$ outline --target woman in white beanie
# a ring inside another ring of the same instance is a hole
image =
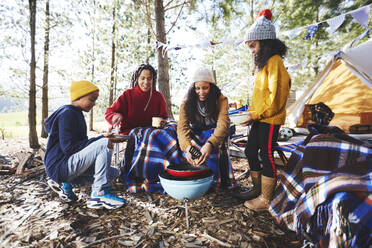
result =
[[[271,22],[272,15],[270,10],[266,9],[259,13],[258,19],[248,30],[245,39],[245,43],[249,46],[254,58],[254,67],[255,77],[252,101],[251,112],[248,112],[248,119],[245,124],[252,125],[249,135],[245,153],[247,157],[251,171],[251,177],[254,186],[251,191],[242,193],[240,198],[247,200],[244,205],[250,209],[257,210],[267,210],[270,204],[276,185],[276,168],[273,157],[273,147],[277,140],[280,126],[285,123],[286,113],[286,104],[289,93],[291,82],[290,77],[285,67],[282,59],[286,53],[287,49],[286,45],[276,37],[275,27]],[[262,168],[258,156],[259,152],[263,165]]]
[[[193,82],[180,108],[180,115],[177,129],[177,133],[181,150],[185,152],[187,161],[191,164],[198,166],[204,164],[210,167],[214,174],[214,180],[217,187],[221,186],[236,187],[230,160],[227,154],[227,147],[226,138],[228,134],[230,125],[230,120],[228,116],[228,99],[221,92],[216,83],[213,71],[206,68],[198,68],[193,75]]]

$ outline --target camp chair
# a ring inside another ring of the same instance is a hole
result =
[[[114,150],[115,159],[114,162],[114,166],[120,167],[120,163],[119,156],[121,152],[125,151],[127,145],[128,139],[129,141],[129,136],[125,136],[124,141],[120,143],[115,143]],[[119,134],[119,126],[114,126],[112,130],[109,130],[115,134]],[[121,143],[125,143],[125,147],[122,149],[120,149],[120,144],[123,144]],[[118,139],[122,139],[124,138],[120,138]]]
[[[116,167],[119,163],[119,153],[121,152],[120,147],[120,143],[116,143],[115,145],[115,149],[113,150],[115,150],[114,155],[115,153],[115,159],[114,163]]]
[[[314,124],[309,124],[308,127],[309,131],[314,134],[318,132],[316,130],[318,127],[318,129],[322,127],[327,127],[330,122],[334,116],[334,114],[330,108],[325,104],[323,102],[319,102],[317,103],[308,105],[310,109],[311,113],[311,120],[316,123]],[[284,166],[286,166],[289,159],[285,156],[284,152],[290,152],[290,153],[296,149],[300,144],[304,143],[305,140],[304,140],[297,143],[295,143],[287,145],[283,145],[281,146],[277,144],[275,145],[274,150],[278,153],[281,160]]]
[[[250,126],[247,126],[247,130],[245,134],[236,134],[236,128],[235,124],[230,126],[229,135],[229,146],[234,147],[236,150],[229,149],[229,150],[231,156],[246,158],[245,157],[244,149],[245,145],[239,144],[241,142],[235,142],[238,140],[247,137],[248,134],[250,130]],[[275,144],[273,150],[274,154],[276,152],[279,156],[281,163],[279,167],[288,165],[287,164],[288,160],[290,156],[290,154],[284,154],[286,153],[290,153],[295,150],[298,146],[304,142],[303,140],[296,143],[281,145],[278,143]],[[241,111],[246,111],[249,107],[246,105],[236,110],[229,111],[229,115],[237,114]],[[248,172],[248,168],[241,174],[243,175]]]
[[[323,134],[330,134],[328,133],[336,134],[344,136],[345,132],[341,130],[341,129],[335,126],[329,126],[326,124],[308,124],[307,127],[310,133],[307,135],[305,139],[300,141],[296,143],[282,145],[276,144],[273,151],[278,153],[282,162],[284,166],[286,166],[288,161],[288,157],[284,154],[285,152],[290,153],[294,151],[299,145],[306,145],[314,135],[322,133]]]
[[[238,151],[230,150],[231,155],[237,157],[245,157],[244,152],[244,148],[241,148],[245,146],[246,145],[242,145],[237,141],[240,139],[247,137],[247,134],[237,134],[236,131],[236,127],[233,123],[231,126],[230,124],[229,135],[229,146],[231,146],[237,149],[237,150]],[[248,131],[250,127],[247,127],[247,133],[250,132]]]
[[[288,162],[289,156],[286,155],[285,152],[290,153],[291,153],[300,145],[304,143],[304,140],[298,141],[300,142],[295,143],[280,145],[277,142],[275,145],[273,149],[273,152],[277,152],[282,163],[282,165],[279,165],[279,167],[286,166]]]
[[[128,135],[128,139],[124,141],[119,143],[115,143],[114,148],[114,166],[116,167],[120,167],[121,160],[120,159],[120,154],[124,152],[125,152],[129,138],[129,136]],[[121,148],[122,147],[124,148]]]
[[[240,145],[233,141],[236,140],[246,137],[249,132],[251,126],[247,126],[247,132],[244,133],[246,134],[237,134],[236,131],[236,127],[233,123],[232,125],[230,125],[229,133],[229,137],[228,141],[229,147],[231,146],[236,148],[237,150],[228,149],[229,153],[229,155],[236,157],[240,157],[245,158],[244,149],[243,147],[239,146]],[[228,112],[229,115],[236,114],[242,111],[246,111],[248,109],[248,105],[245,105],[240,108],[235,110],[232,110]],[[244,171],[240,174],[234,177],[237,179],[249,172],[249,168],[247,166]]]
[[[236,127],[233,123],[232,125],[231,123],[229,131],[229,136],[230,140],[229,141],[229,145],[231,145],[237,148],[238,150],[244,154],[244,150],[243,150],[234,142],[232,142],[232,140],[246,137],[249,132],[250,126],[247,126],[247,130],[246,134],[236,134]],[[228,114],[229,115],[230,115],[236,114],[242,111],[247,111],[248,107],[248,105],[244,105],[238,109],[229,111]]]

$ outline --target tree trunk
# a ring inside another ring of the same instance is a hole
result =
[[[41,137],[46,138],[48,137],[48,134],[45,129],[45,124],[44,120],[48,117],[48,80],[49,58],[49,40],[50,22],[49,1],[50,0],[46,0],[46,13],[45,11],[46,19],[45,29],[44,58],[43,78],[42,97],[42,118],[41,122],[42,126],[41,131]]]
[[[116,0],[113,7],[112,15],[113,19],[112,34],[112,47],[111,56],[112,54],[111,63],[111,72],[110,79],[109,98],[109,106],[111,106],[113,102],[114,94],[114,84],[115,80],[114,76],[115,70],[115,52],[116,48],[115,44],[116,32],[116,13],[115,15],[116,7]]]
[[[169,80],[169,73],[168,68],[169,70],[168,57],[166,52],[163,57],[162,53],[162,49],[157,49],[158,71],[158,76],[159,88],[160,92],[164,95],[167,105],[167,109],[169,117],[173,118],[172,110],[172,106],[170,93]],[[154,0],[155,7],[155,11],[156,31],[157,40],[165,44],[166,44],[165,22],[164,17],[164,11],[163,0]]]
[[[149,60],[151,55],[151,32],[150,27],[148,27],[147,30],[147,42],[148,48],[150,48],[150,49],[147,49],[148,50],[147,52],[146,63],[149,63]]]
[[[251,7],[250,5],[251,8],[250,15],[252,23],[253,23],[255,19],[254,16],[254,0],[251,0]]]
[[[313,67],[315,75],[316,76],[318,75],[319,71],[319,58],[318,58],[315,63],[314,67]],[[316,20],[315,20],[318,24],[319,20],[319,16],[320,6],[317,7],[316,16]],[[319,39],[316,39],[315,42],[315,51],[317,51],[319,46]]]
[[[37,132],[36,127],[36,76],[35,72],[36,68],[35,51],[35,44],[36,22],[36,0],[29,0],[30,22],[31,53],[30,72],[30,78],[29,101],[29,109],[28,113],[29,125],[29,144],[31,148],[36,149],[40,148],[38,140]]]
[[[93,1],[94,6],[93,23],[92,42],[92,59],[91,78],[91,82],[94,83],[95,75],[94,76],[95,70],[95,30],[96,24],[95,20],[96,10],[96,3],[97,2]],[[90,111],[89,126],[89,130],[92,131],[94,130],[93,124],[94,122],[94,116],[93,111],[94,113],[94,106]]]
[[[95,44],[95,40],[94,35],[96,34],[93,34],[93,41],[92,58],[92,63],[91,74],[92,72],[91,78],[91,82],[94,83],[94,77],[95,67],[94,63],[95,59],[94,61],[95,52],[94,54]],[[92,131],[94,130],[93,122],[94,118],[94,113],[93,115],[94,106],[90,111],[89,126],[89,130]]]

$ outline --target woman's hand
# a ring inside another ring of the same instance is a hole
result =
[[[163,119],[160,123],[160,127],[162,128],[167,124],[167,120]]]
[[[196,165],[201,165],[207,162],[211,153],[213,149],[212,145],[208,142],[204,144],[200,150],[200,152],[203,154],[197,159],[196,160]]]
[[[251,125],[253,122],[253,120],[251,112],[247,112],[247,117],[248,119],[244,122],[241,123],[241,125],[246,126]]]
[[[120,124],[123,120],[123,116],[119,113],[116,113],[112,118],[112,126],[115,126],[120,125]]]

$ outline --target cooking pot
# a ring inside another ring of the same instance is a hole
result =
[[[210,171],[209,167],[205,165],[197,166],[193,166],[187,163],[184,163],[180,164],[173,164],[168,166],[167,169],[166,169],[169,174],[176,177],[197,177],[205,174],[209,171]]]
[[[171,175],[166,171],[163,171],[159,176],[161,184],[167,194],[176,199],[182,201],[186,199],[193,200],[200,197],[206,193],[210,187],[213,180],[213,172],[209,168],[205,174],[197,177],[187,177],[189,178],[182,177],[178,177]]]

